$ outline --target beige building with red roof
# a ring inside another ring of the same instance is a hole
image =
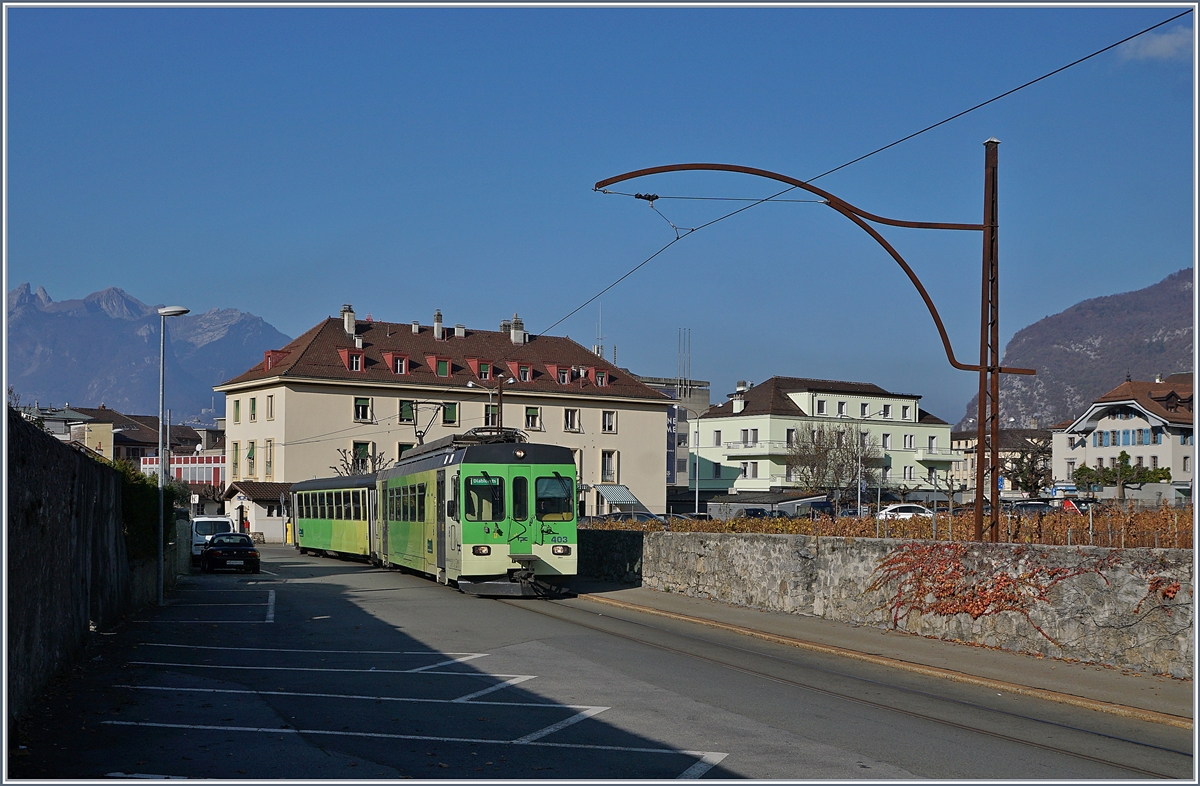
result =
[[[344,449],[350,456],[379,456],[393,461],[407,448],[476,427],[501,425],[524,430],[530,441],[567,446],[574,451],[586,514],[609,512],[605,486],[625,486],[649,511],[665,511],[667,410],[672,400],[568,338],[528,334],[519,318],[503,321],[499,332],[444,325],[439,311],[432,325],[358,320],[348,304],[339,317],[324,320],[283,348],[265,352],[263,362],[213,389],[226,395],[226,455],[229,481],[293,482],[334,475]]]
[[[1072,422],[1055,426],[1053,437],[1053,476],[1056,482],[1069,483],[1076,469],[1085,465],[1095,468],[1112,466],[1122,451],[1129,453],[1131,465],[1169,468],[1178,495],[1189,497],[1194,470],[1193,381],[1191,374],[1176,374],[1150,381],[1128,380],[1099,398],[1081,415]]]

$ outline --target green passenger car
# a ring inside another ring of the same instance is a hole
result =
[[[569,448],[516,441],[486,441],[468,434],[448,437],[406,452],[397,466],[370,476],[307,481],[293,485],[298,549],[369,557],[373,563],[428,574],[465,592],[489,595],[534,595],[575,575],[577,566],[576,469]],[[366,519],[351,518],[358,491],[371,491],[361,498]]]

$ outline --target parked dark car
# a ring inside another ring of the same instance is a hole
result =
[[[252,573],[260,573],[260,555],[251,538],[247,535],[236,533],[213,534],[201,553],[201,571],[207,573],[222,569],[239,570]]]
[[[768,511],[764,508],[759,508],[746,508],[742,510],[741,516],[745,518],[762,518],[767,517]]]

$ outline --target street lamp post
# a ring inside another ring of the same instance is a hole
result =
[[[158,498],[157,605],[164,606],[164,500],[166,444],[170,434],[164,434],[165,408],[165,321],[167,317],[183,316],[191,310],[181,306],[170,306],[157,309],[160,316],[160,369],[158,431]]]

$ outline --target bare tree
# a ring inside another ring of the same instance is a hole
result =
[[[1002,461],[1004,477],[1008,478],[1016,490],[1035,496],[1052,483],[1052,472],[1051,465],[1052,451],[1051,438],[1043,437],[1021,437],[1017,444],[1004,447],[1004,457]]]
[[[878,444],[869,440],[869,433],[849,421],[818,425],[797,436],[796,441],[789,446],[786,461],[790,476],[803,490],[814,493],[827,492],[836,501],[855,497],[860,479],[864,487],[877,485],[880,460],[882,455]]]
[[[338,465],[331,465],[330,469],[340,476],[355,476],[371,474],[388,468],[395,462],[391,459],[387,459],[384,452],[356,455],[351,451],[340,447],[337,451],[339,458]]]

